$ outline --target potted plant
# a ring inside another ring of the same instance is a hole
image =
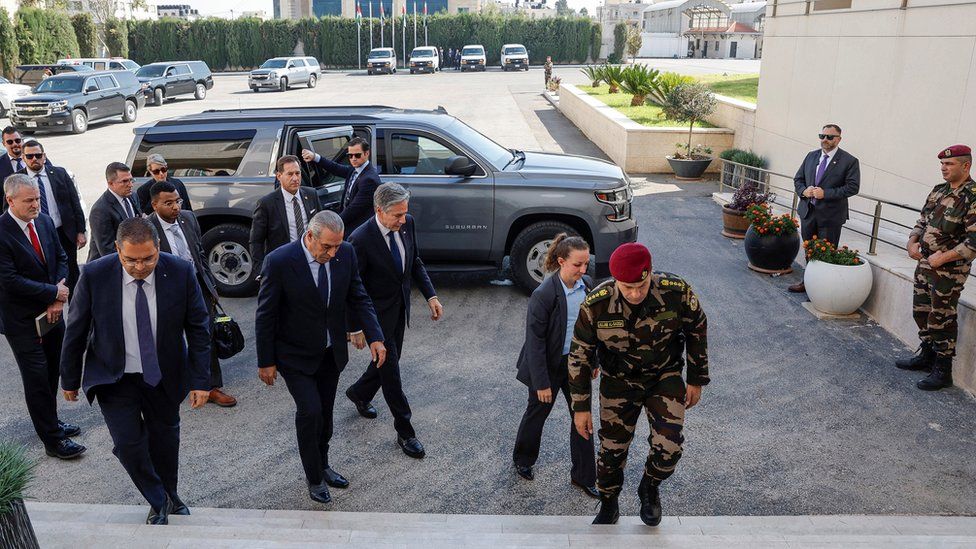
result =
[[[559,76],[552,76],[549,81],[548,86],[548,91],[558,96],[561,79]]]
[[[646,65],[640,64],[629,66],[623,70],[622,78],[620,82],[620,86],[623,91],[632,95],[630,106],[640,106],[644,104],[649,94],[653,92],[656,80],[659,74],[658,70],[648,68]]]
[[[860,257],[858,251],[843,246],[839,249],[827,241],[815,237],[804,242],[807,264],[804,274],[804,284],[811,303],[816,309],[824,313],[838,315],[847,315],[856,312],[868,297],[873,286],[873,277],[870,265]]]
[[[760,192],[758,184],[746,180],[735,191],[729,203],[722,207],[723,217],[723,228],[722,235],[734,239],[744,239],[751,222],[746,216],[746,211],[749,206],[754,205],[764,206],[773,199],[774,194]]]
[[[800,248],[800,240],[797,231],[799,225],[797,220],[788,214],[772,216],[770,204],[752,204],[747,209],[745,215],[750,222],[744,241],[744,246],[749,262],[749,268],[758,272],[770,274],[783,274],[792,272],[792,264]]]
[[[716,104],[714,96],[706,86],[698,83],[693,84],[681,84],[675,87],[667,97],[663,106],[664,113],[669,119],[683,123],[689,123],[689,131],[687,144],[681,146],[675,154],[667,159],[678,179],[691,180],[699,180],[712,161],[709,151],[700,146],[692,148],[693,130],[695,123],[704,119],[714,111]]]
[[[0,547],[9,547],[21,549],[34,549],[39,547],[37,540],[23,501],[23,491],[32,478],[36,462],[27,458],[23,447],[12,443],[0,443]]]

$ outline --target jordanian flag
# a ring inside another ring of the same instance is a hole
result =
[[[380,15],[381,25],[385,25],[385,12],[383,3],[381,0],[380,5]]]
[[[358,1],[356,3],[356,11],[355,16],[357,23],[358,26],[361,26],[362,14],[361,7]]]

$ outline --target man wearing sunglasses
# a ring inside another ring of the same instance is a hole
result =
[[[350,165],[339,164],[306,149],[302,151],[302,158],[307,162],[313,162],[329,173],[346,179],[345,189],[340,214],[346,229],[346,235],[350,235],[353,231],[374,215],[373,196],[377,188],[381,183],[378,171],[370,161],[370,143],[361,137],[354,137],[347,144],[347,157]]]
[[[146,160],[148,173],[152,177],[140,186],[136,191],[138,203],[142,212],[148,216],[154,213],[154,209],[152,205],[151,188],[157,182],[168,182],[174,186],[182,202],[182,211],[193,211],[186,188],[183,182],[179,179],[172,177],[167,162],[161,154],[149,154]]]
[[[801,222],[801,234],[804,241],[816,237],[838,246],[842,227],[849,217],[848,199],[859,192],[860,175],[858,158],[839,148],[841,140],[841,128],[835,124],[826,124],[818,136],[820,140],[820,149],[808,153],[794,178],[795,189],[799,199],[797,212]],[[790,292],[805,292],[805,286],[802,281],[789,287]]]
[[[23,169],[25,165],[22,155],[22,145],[23,141],[22,137],[16,129],[12,126],[8,126],[3,129],[0,139],[6,151],[0,158],[0,183],[9,176]]]

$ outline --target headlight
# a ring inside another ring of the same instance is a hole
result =
[[[49,104],[53,113],[62,112],[66,110],[68,103],[65,99],[60,101],[56,101]]]
[[[507,64],[511,63],[513,61],[510,59],[506,59],[505,62]]]
[[[275,78],[277,77],[277,73],[273,71],[268,74],[269,79],[270,78]]]
[[[478,60],[478,64],[484,64],[486,60],[480,59]]]
[[[631,217],[631,212],[632,192],[629,183],[626,186],[610,190],[605,190],[595,191],[595,196],[598,202],[608,205],[613,209],[613,213],[606,216],[607,220],[613,222],[625,221]]]

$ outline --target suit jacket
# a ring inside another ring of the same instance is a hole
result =
[[[118,382],[124,373],[125,353],[122,319],[122,266],[117,254],[113,253],[91,262],[83,269],[69,311],[61,361],[61,382],[64,390],[77,390],[82,387],[90,403],[94,398],[98,387]],[[156,299],[156,347],[162,379],[161,384],[168,397],[175,402],[181,402],[190,390],[210,390],[210,317],[192,267],[189,263],[166,253],[161,253],[155,269]]]
[[[255,268],[260,269],[264,258],[267,254],[281,246],[291,242],[285,201],[280,187],[258,200],[254,210],[251,227],[249,248]],[[299,195],[307,217],[309,221],[315,213],[322,211],[318,196],[313,188],[305,187],[299,187]]]
[[[405,309],[406,320],[409,325],[411,282],[415,283],[427,300],[435,296],[435,291],[419,254],[416,238],[414,220],[409,214],[405,223],[399,232],[404,245],[405,267],[403,272],[399,272],[395,267],[387,239],[383,235],[374,217],[361,225],[349,237],[349,241],[355,249],[360,277],[371,300],[384,333],[391,336],[398,321],[401,309]],[[350,321],[354,331],[359,328],[354,322]]]
[[[795,189],[799,197],[798,214],[801,219],[806,219],[812,212],[821,225],[843,225],[849,217],[848,198],[855,195],[859,192],[860,179],[859,160],[839,147],[829,162],[819,186],[823,188],[824,198],[818,200],[812,208],[809,198],[803,197],[802,193],[805,188],[814,185],[822,151],[818,149],[808,153],[794,178]]]
[[[565,343],[568,315],[566,294],[558,273],[554,273],[533,291],[528,305],[525,340],[517,362],[517,379],[535,391],[560,385],[567,372],[561,371],[561,360]],[[588,276],[584,275],[583,279],[587,292],[593,288],[593,280]]]
[[[256,344],[259,367],[276,366],[284,372],[292,371],[311,374],[317,371],[327,351],[326,332],[331,337],[333,357],[340,372],[348,361],[346,318],[347,314],[353,316],[362,327],[369,342],[384,341],[370,298],[363,287],[359,274],[356,255],[351,243],[343,242],[330,264],[330,297],[328,305],[324,303],[310,271],[303,248],[304,244],[300,239],[276,249],[267,256],[262,272],[255,323]]]
[[[57,282],[68,277],[67,257],[61,245],[51,218],[41,213],[35,221],[35,227],[45,259],[43,263],[37,256],[29,240],[11,214],[8,212],[0,215],[0,331],[10,336],[36,336],[35,318],[57,299]]]
[[[0,157],[0,185],[2,185],[3,181],[10,175],[14,174],[16,171],[11,164],[11,160],[8,153],[3,153]],[[6,209],[6,200],[3,204],[4,212]]]
[[[216,281],[208,265],[202,243],[202,236],[201,229],[195,215],[191,212],[181,210],[177,221],[182,230],[192,257],[198,281],[202,289],[204,289],[213,300],[217,300],[218,296],[216,288]],[[169,241],[170,234],[163,234],[163,228],[157,215],[154,211],[147,219],[155,226],[160,238],[160,251],[167,253],[174,254]]]
[[[343,206],[340,215],[344,222],[346,235],[351,235],[353,231],[374,215],[373,196],[376,189],[381,183],[379,175],[372,161],[366,166],[350,190],[351,176],[355,173],[355,169],[350,165],[338,164],[320,155],[318,165],[330,173],[347,178],[343,196]]]
[[[65,235],[73,242],[78,234],[87,232],[85,217],[76,185],[65,169],[54,166],[47,162],[45,166],[45,175],[50,182],[54,195],[53,199],[57,205],[62,224],[61,228]],[[3,212],[7,209],[8,205],[4,199],[3,204]],[[0,164],[0,166],[10,163],[5,158]],[[26,168],[16,173],[28,174]],[[49,201],[53,197],[48,197]]]
[[[115,243],[117,230],[122,221],[127,218],[126,213],[116,197],[110,190],[106,190],[90,209],[89,220],[91,227],[91,236],[89,244],[89,253],[88,262],[116,252]],[[141,213],[134,197],[130,195],[127,199],[129,201],[135,215],[140,215]]]
[[[151,178],[136,189],[136,196],[141,212],[148,216],[154,213],[151,204],[151,187],[156,181]],[[171,183],[175,186],[179,196],[183,201],[181,208],[186,211],[192,211],[190,200],[184,183],[179,179],[171,177],[167,177],[167,181]]]

